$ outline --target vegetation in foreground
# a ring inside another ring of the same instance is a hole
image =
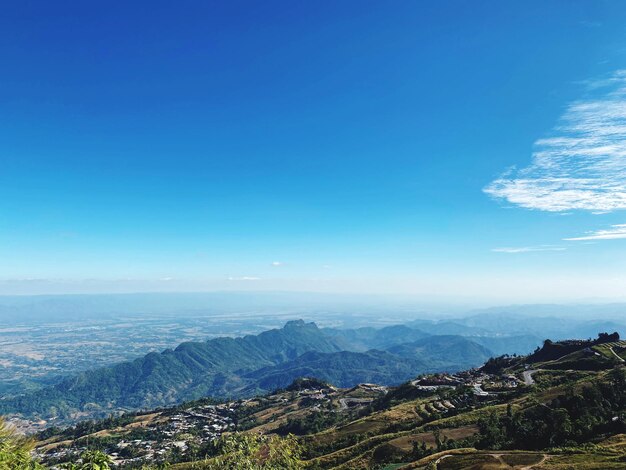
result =
[[[43,469],[43,467],[32,458],[31,452],[34,446],[34,441],[18,434],[0,418],[0,470],[27,469]]]

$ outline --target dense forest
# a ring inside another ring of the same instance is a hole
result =
[[[442,370],[452,371],[480,365],[492,355],[491,351],[467,338],[450,335],[444,336],[430,335],[401,325],[379,329],[334,330],[320,329],[313,323],[300,321],[289,321],[283,328],[238,338],[218,338],[203,342],[188,342],[159,353],[154,352],[133,361],[88,371],[66,378],[56,385],[0,400],[0,414],[19,414],[28,418],[54,419],[69,424],[76,412],[96,418],[104,418],[110,414],[171,405],[208,396],[224,398],[252,396],[285,387],[298,377],[314,376],[342,387],[349,387],[361,382],[374,382],[389,385],[397,385],[420,373]],[[388,350],[372,349],[375,345]]]

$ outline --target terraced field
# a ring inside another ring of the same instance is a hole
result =
[[[154,439],[155,431],[161,429],[165,441],[142,443],[169,449],[191,431],[203,433],[211,429],[203,417],[209,410],[214,423],[222,423],[222,438],[235,432],[244,439],[278,434],[280,442],[297,442],[294,448],[302,448],[298,469],[379,470],[437,469],[442,470],[626,470],[626,415],[623,409],[626,386],[625,366],[614,357],[626,351],[626,340],[589,347],[586,343],[578,350],[549,361],[539,362],[507,357],[497,373],[474,369],[455,375],[458,386],[429,389],[411,381],[397,387],[381,387],[364,383],[350,389],[339,389],[314,379],[303,379],[298,385],[272,394],[225,404],[198,404],[172,412],[167,411],[141,416],[123,426],[112,427],[90,434],[90,441],[113,439]],[[221,457],[219,451],[207,460],[173,462],[172,468],[183,470],[209,468]],[[509,384],[517,378],[515,385],[493,387],[492,393],[476,394],[476,386],[488,382]],[[40,450],[68,445],[67,441],[41,441]],[[533,372],[533,383],[522,384],[520,378],[528,371]],[[432,382],[442,381],[445,376],[435,374],[419,379]],[[296,438],[282,439],[289,433],[296,434]],[[149,430],[149,436],[139,433],[142,429]],[[85,444],[84,436],[76,442]]]
[[[616,359],[623,363],[626,359],[626,341],[622,340],[623,341],[619,341],[601,344],[593,347],[593,349],[606,357],[610,359]]]
[[[396,438],[389,441],[390,444],[402,450],[407,452],[411,450],[413,446],[413,442],[424,442],[428,448],[436,448],[436,437],[433,431],[428,431],[408,435]],[[440,438],[444,438],[457,440],[466,438],[474,435],[478,433],[478,427],[475,425],[468,425],[455,428],[445,428],[441,430]]]
[[[399,470],[426,469],[429,464],[435,461],[437,470],[625,470],[626,464],[623,459],[623,453],[601,448],[594,451],[574,453],[568,453],[516,452],[481,452],[469,449],[444,452],[430,456],[417,462],[394,467]]]

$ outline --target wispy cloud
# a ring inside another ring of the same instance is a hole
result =
[[[279,261],[274,261],[270,264],[274,267],[279,267],[284,265],[284,263]]]
[[[599,240],[622,239],[626,239],[626,224],[619,224],[617,225],[612,225],[610,229],[600,230],[592,232],[588,232],[588,234],[583,236],[564,239],[567,241],[582,241]]]
[[[248,276],[242,276],[240,277],[229,277],[228,280],[231,281],[257,281],[262,279],[260,277]]]
[[[565,251],[566,249],[565,247],[546,245],[540,246],[516,247],[506,247],[496,248],[492,249],[493,252],[504,253],[524,253],[531,252],[554,251]]]
[[[495,198],[503,199],[512,204],[530,209],[555,212],[575,210],[585,210],[593,212],[607,212],[618,209],[626,209],[626,70],[621,70],[606,80],[599,80],[587,87],[595,93],[602,92],[599,97],[581,100],[570,104],[548,137],[536,141],[531,165],[521,170],[513,169],[492,182],[484,188],[485,192]]]

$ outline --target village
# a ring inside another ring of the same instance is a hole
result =
[[[313,413],[350,414],[366,407],[389,392],[389,387],[372,384],[360,384],[350,389],[339,389],[312,379],[301,379],[300,386],[269,395],[223,403],[210,403],[200,402],[146,414],[138,414],[132,422],[120,427],[102,430],[73,439],[45,443],[37,449],[38,457],[54,469],[64,462],[75,461],[86,449],[99,449],[110,455],[116,468],[139,468],[144,462],[174,462],[203,457],[209,453],[214,442],[225,433],[249,429],[256,426],[264,427],[266,431],[276,431],[282,422],[281,416],[294,416],[298,413]],[[421,414],[443,414],[468,406],[471,395],[480,400],[492,398],[502,392],[513,390],[523,382],[515,376],[487,374],[477,368],[453,374],[445,373],[424,375],[408,383],[426,396],[432,395],[432,399],[424,401],[420,408]],[[471,392],[442,398],[442,392],[459,389],[464,387]]]
[[[471,387],[474,394],[479,397],[485,397],[492,396],[498,392],[509,391],[517,387],[524,382],[512,374],[499,375],[486,373],[480,369],[472,369],[452,374],[444,373],[422,376],[411,382],[416,388],[428,392],[436,391],[440,389],[454,389],[461,386]]]
[[[88,449],[98,448],[106,452],[112,459],[115,466],[119,468],[135,468],[146,462],[178,461],[184,456],[201,455],[203,449],[227,431],[234,431],[236,427],[236,407],[246,406],[247,399],[231,403],[202,405],[184,410],[174,410],[138,416],[136,421],[126,426],[116,429],[100,431],[75,440],[56,442],[42,447],[37,450],[39,457],[54,469],[55,465],[78,459],[81,453]]]

